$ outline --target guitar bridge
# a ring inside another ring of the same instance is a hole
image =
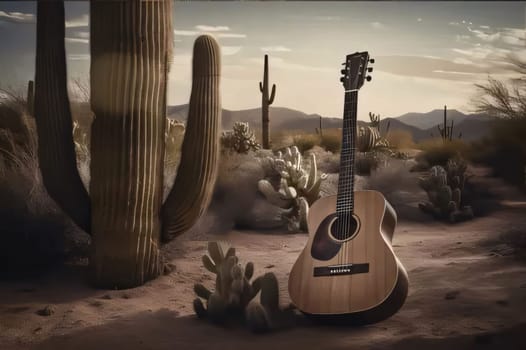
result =
[[[348,275],[352,274],[367,273],[369,272],[369,263],[355,264],[350,263],[348,264],[335,265],[316,267],[313,270],[313,277],[325,276]]]

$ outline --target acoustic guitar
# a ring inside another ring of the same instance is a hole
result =
[[[310,208],[307,220],[308,224],[309,236],[307,244],[292,268],[289,278],[289,293],[292,300],[299,310],[322,320],[363,324],[380,321],[396,313],[404,303],[408,290],[408,278],[405,270],[393,251],[391,243],[397,220],[396,212],[380,192],[367,190],[354,192],[354,166],[358,92],[365,80],[370,81],[371,77],[365,75],[373,70],[367,64],[375,62],[369,58],[368,52],[357,52],[347,56],[341,79],[345,90],[345,96],[339,178],[337,195],[319,198]]]

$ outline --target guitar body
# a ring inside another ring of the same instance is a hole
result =
[[[394,210],[381,193],[374,191],[354,191],[354,225],[350,225],[348,234],[342,239],[335,238],[333,227],[336,223],[337,196],[323,197],[316,201],[309,210],[308,222],[309,236],[308,242],[293,267],[289,277],[289,293],[292,300],[299,310],[327,321],[333,320],[361,324],[376,322],[391,316],[404,304],[408,290],[408,279],[406,271],[394,253],[391,244],[397,218]]]

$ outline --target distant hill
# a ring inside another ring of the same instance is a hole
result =
[[[426,113],[407,113],[395,118],[406,124],[411,125],[424,130],[433,127],[443,122],[444,113],[443,109],[436,109]],[[454,124],[457,125],[467,119],[475,120],[484,120],[486,121],[492,119],[487,116],[482,114],[466,114],[454,109],[450,109],[452,110],[447,110],[447,116],[448,122],[454,121]]]
[[[381,120],[381,129],[385,131],[386,123],[390,122],[390,130],[403,130],[412,134],[413,140],[417,142],[434,137],[438,137],[439,133],[437,128],[438,124],[443,122],[443,110],[437,110],[426,113],[408,113],[395,118],[385,118]],[[287,130],[295,130],[313,133],[319,125],[320,114],[308,114],[292,109],[280,107],[270,107],[270,131]],[[458,137],[458,133],[462,133],[462,139],[469,141],[481,138],[489,132],[491,118],[478,114],[464,114],[456,110],[448,110],[448,122],[454,119],[454,138]],[[248,122],[253,129],[261,129],[261,108],[234,111],[223,109],[222,122],[222,128],[226,130],[231,129],[236,121]],[[183,121],[187,119],[188,105],[168,106],[168,117]],[[332,118],[322,117],[322,127],[328,129],[342,127],[342,118]],[[358,125],[362,126],[368,123],[359,120]]]

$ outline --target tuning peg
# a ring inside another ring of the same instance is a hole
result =
[[[372,77],[371,76],[367,76],[366,79],[367,81],[371,81],[372,79]]]
[[[341,77],[340,80],[342,83],[345,81],[345,77]]]
[[[372,72],[373,70],[372,66],[371,68],[370,66],[367,70],[368,72]]]
[[[342,74],[346,74],[347,72],[347,70],[346,69],[342,69],[341,72]]]
[[[370,60],[369,58],[369,63],[374,64],[375,63],[375,59],[371,58]]]

